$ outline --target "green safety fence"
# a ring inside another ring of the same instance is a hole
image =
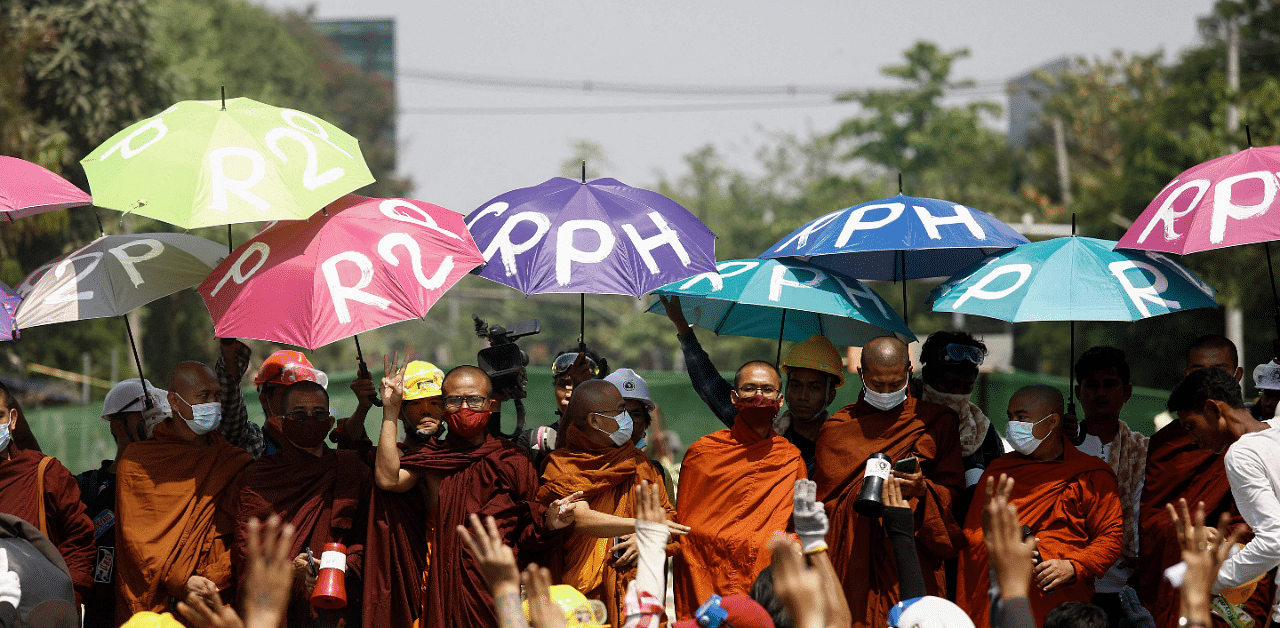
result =
[[[56,457],[75,473],[97,467],[101,461],[114,456],[115,448],[106,422],[100,419],[101,407],[100,403],[25,409],[25,413],[45,453]],[[677,431],[685,448],[700,436],[723,428],[690,386],[687,374],[680,372],[642,372],[654,399],[659,405],[668,428]],[[1066,378],[1021,372],[985,374],[981,377],[972,398],[991,418],[1002,434],[1006,424],[1006,409],[1009,398],[1021,387],[1032,384],[1049,384],[1066,392]],[[529,372],[529,396],[525,401],[528,426],[550,424],[556,420],[551,374],[542,368]],[[1155,431],[1153,418],[1163,410],[1168,391],[1135,387],[1133,396],[1121,416],[1132,429],[1149,435]],[[356,402],[348,387],[356,373],[330,373],[333,414],[342,419],[354,410]],[[857,375],[847,374],[847,384],[839,389],[832,411],[856,400],[860,387]],[[261,425],[263,418],[254,390],[248,386],[244,391],[248,402],[250,419]],[[366,430],[375,439],[380,427],[381,408],[373,408],[366,420]],[[514,409],[508,402],[504,407],[504,432],[514,428]]]

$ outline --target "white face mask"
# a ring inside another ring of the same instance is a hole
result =
[[[220,423],[221,417],[221,403],[217,401],[192,405],[179,395],[177,396],[191,407],[192,419],[183,419],[196,435],[204,435],[216,429]]]
[[[882,411],[886,411],[896,407],[904,402],[907,396],[907,385],[904,385],[900,390],[889,393],[882,393],[875,391],[864,385],[863,389],[864,399],[874,407]]]
[[[617,423],[618,428],[615,432],[607,433],[613,443],[617,446],[622,446],[629,443],[634,428],[633,420],[628,412],[624,410],[617,415],[610,417]],[[609,416],[600,413],[596,413],[600,416]]]
[[[1034,423],[1019,421],[1009,421],[1006,434],[1006,438],[1014,450],[1024,455],[1031,455],[1046,438],[1034,438],[1033,431],[1035,426],[1056,414],[1052,413]]]
[[[4,450],[10,445],[11,439],[11,433],[8,425],[0,427],[0,451]]]

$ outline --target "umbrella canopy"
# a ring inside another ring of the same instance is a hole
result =
[[[1280,146],[1251,148],[1205,162],[1186,170],[1166,186],[1147,207],[1119,241],[1118,248],[1148,250],[1183,254],[1247,244],[1280,240],[1280,223],[1275,214],[1267,215],[1277,204],[1277,192],[1280,187],[1277,177],[1280,170]]]
[[[654,294],[678,296],[687,321],[718,334],[803,341],[815,334],[825,336],[837,345],[862,345],[871,339],[893,331],[914,340],[915,336],[884,300],[856,279],[800,262],[784,260],[742,259],[717,263],[717,272],[701,274],[656,290]],[[647,311],[664,314],[663,304],[655,302]]]
[[[187,228],[269,220],[306,218],[328,203],[373,181],[356,139],[319,118],[295,110],[273,107],[245,97],[224,101],[182,101],[155,116],[140,121],[114,135],[82,160],[98,206],[135,213]]]
[[[4,339],[4,332],[8,330],[10,339],[16,340],[19,336],[18,328],[16,322],[16,314],[21,298],[13,289],[0,283],[0,340]]]
[[[9,220],[55,210],[92,204],[90,196],[65,179],[37,164],[13,157],[0,156],[0,214]]]
[[[1114,250],[1115,241],[1072,236],[1031,243],[982,261],[966,269],[933,291],[933,311],[973,314],[1011,322],[1044,321],[1131,321],[1188,309],[1217,306],[1213,288],[1179,264],[1159,253],[1135,251]]]
[[[140,234],[104,236],[39,268],[23,280],[16,290],[23,299],[16,312],[17,326],[21,328],[93,318],[121,316],[147,303],[199,283],[227,253],[224,245],[192,235],[177,233],[147,233]]]
[[[376,327],[425,316],[432,305],[460,278],[484,261],[467,231],[460,214],[428,203],[405,199],[376,199],[350,194],[329,205],[324,216],[314,216],[306,221],[283,221],[272,224],[236,249],[199,287],[219,336],[254,338],[313,349]]]
[[[567,178],[553,178],[539,185],[501,194],[467,216],[466,224],[488,263],[479,275],[527,294],[548,293],[591,293],[639,296],[665,285],[700,273],[715,272],[714,234],[685,208],[663,195],[606,178],[581,183]]]
[[[960,269],[993,253],[1026,243],[1027,239],[991,215],[956,203],[937,199],[898,195],[865,203],[830,213],[807,223],[770,247],[760,258],[794,257],[863,280],[896,281],[950,276]]]

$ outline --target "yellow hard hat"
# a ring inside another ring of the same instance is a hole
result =
[[[407,366],[403,382],[404,390],[403,400],[408,401],[426,398],[440,396],[444,374],[441,369],[430,363],[423,361],[412,361]]]
[[[169,613],[158,614],[150,611],[142,611],[133,615],[121,628],[182,628],[182,624]]]
[[[550,600],[564,610],[567,624],[570,628],[576,627],[589,628],[608,628],[607,613],[604,604],[597,600],[589,600],[573,586],[567,585],[552,585],[550,589]],[[523,603],[526,618],[530,618],[528,600]]]
[[[845,382],[843,361],[835,346],[825,336],[814,335],[793,347],[782,364],[783,369],[802,368],[816,370],[833,376],[837,378],[836,388],[841,387]]]

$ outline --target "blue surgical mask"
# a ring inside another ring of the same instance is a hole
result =
[[[1012,447],[1021,454],[1030,456],[1046,438],[1034,438],[1033,431],[1035,426],[1055,415],[1052,413],[1033,423],[1021,421],[1009,421],[1006,434],[1006,438]]]
[[[11,433],[8,425],[0,427],[0,451],[5,450],[9,445],[11,441]]]
[[[192,419],[183,419],[196,435],[204,435],[216,429],[221,422],[221,403],[217,401],[192,405],[179,395],[177,396],[190,406],[192,411]]]
[[[635,447],[643,450],[647,445],[647,439],[643,438],[636,442]]]
[[[624,410],[618,414],[611,417],[618,425],[618,430],[608,434],[613,443],[617,446],[623,446],[629,442],[633,431],[634,425],[633,420],[628,412]],[[600,414],[600,416],[610,416],[608,415]]]

